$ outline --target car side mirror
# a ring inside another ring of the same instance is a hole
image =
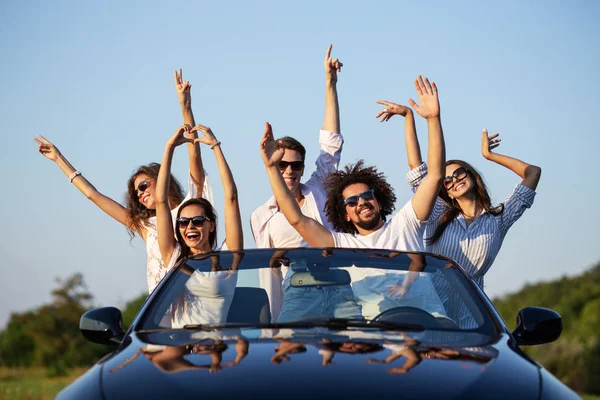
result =
[[[90,310],[84,313],[81,318],[79,328],[85,338],[92,342],[102,344],[108,344],[121,343],[124,336],[124,331],[122,325],[122,314],[120,310],[114,307],[103,307]]]
[[[535,345],[553,342],[559,337],[562,331],[562,320],[560,314],[553,310],[540,307],[525,307],[519,311],[517,318],[517,327],[512,333],[518,345]]]

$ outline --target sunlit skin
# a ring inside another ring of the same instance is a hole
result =
[[[189,222],[187,227],[182,229],[177,226],[185,243],[190,249],[191,254],[198,254],[212,251],[209,240],[209,234],[215,230],[215,225],[214,221],[205,221],[201,228],[196,227],[193,223]],[[204,208],[201,206],[196,204],[192,204],[181,210],[180,217],[191,218],[198,216],[206,216]]]
[[[156,208],[155,197],[156,181],[145,174],[140,174],[135,178],[134,183],[134,187],[136,190],[138,201],[148,209],[152,210]],[[143,192],[138,191],[138,187],[145,179],[149,185]]]
[[[304,172],[304,168],[299,171],[294,171],[290,165],[284,170],[280,168],[283,177],[287,187],[292,193],[294,197],[298,200],[301,198],[300,183],[301,178]],[[285,149],[282,161],[290,162],[299,161],[303,161],[301,155],[298,151],[289,149]]]
[[[364,235],[383,227],[383,221],[380,214],[380,207],[375,197],[367,201],[362,198],[359,198],[358,205],[355,207],[346,206],[346,220],[353,222],[360,234]],[[344,199],[356,195],[360,194],[370,189],[365,183],[356,183],[348,186],[341,192]]]
[[[471,200],[475,200],[475,195],[472,190],[474,186],[474,181],[468,172],[465,178],[458,182],[454,178],[454,186],[449,190],[447,190],[449,197],[457,199],[465,198]],[[452,176],[455,171],[461,167],[461,165],[452,163],[446,166],[446,176]]]

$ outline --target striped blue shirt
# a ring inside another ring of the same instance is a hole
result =
[[[467,226],[464,216],[461,214],[448,224],[442,236],[433,244],[424,243],[425,251],[443,255],[453,259],[475,279],[482,289],[484,285],[484,276],[491,266],[500,250],[505,236],[512,225],[519,219],[526,209],[532,207],[536,192],[518,183],[515,189],[507,198],[504,204],[504,211],[496,216],[490,214],[485,211],[481,214]],[[431,237],[439,223],[444,211],[448,206],[439,196],[427,224],[424,238]],[[407,181],[411,187],[415,191],[427,173],[427,167],[425,163],[407,173]]]

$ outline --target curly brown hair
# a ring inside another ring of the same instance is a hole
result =
[[[385,221],[387,216],[391,214],[395,208],[396,196],[392,187],[386,180],[384,174],[378,171],[376,167],[372,166],[368,167],[364,167],[364,160],[360,160],[355,164],[349,164],[342,170],[330,174],[326,180],[326,185],[328,189],[327,200],[324,207],[326,214],[334,229],[339,232],[356,234],[359,232],[352,222],[345,219],[346,211],[344,204],[344,199],[342,193],[344,189],[350,185],[358,183],[362,183],[374,190],[375,197],[380,207],[380,212],[381,218]]]
[[[138,199],[137,189],[134,185],[135,180],[139,175],[144,174],[156,182],[160,168],[160,163],[151,163],[139,167],[132,175],[129,179],[127,185],[127,192],[125,196],[125,206],[128,211],[130,220],[128,231],[131,240],[137,233],[143,229],[144,222],[156,215],[156,211],[145,207]],[[178,205],[184,200],[184,193],[181,185],[177,179],[171,174],[168,195],[169,203]]]
[[[503,203],[496,207],[492,207],[489,193],[482,177],[475,168],[466,162],[461,160],[448,160],[445,165],[455,164],[459,165],[466,170],[469,176],[473,179],[474,185],[473,189],[478,206],[493,216],[501,214],[504,210],[504,205]],[[427,238],[426,242],[431,245],[438,241],[444,232],[449,223],[455,219],[462,211],[456,200],[450,198],[446,189],[442,186],[439,192],[439,197],[445,202],[447,206],[442,215],[438,224],[431,237]]]

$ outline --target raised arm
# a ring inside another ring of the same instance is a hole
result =
[[[66,158],[61,153],[58,148],[41,135],[33,139],[38,146],[38,151],[44,156],[54,162],[77,188],[82,193],[108,215],[124,225],[128,228],[132,228],[128,210],[120,204],[99,192],[81,173],[74,168]],[[135,230],[145,241],[145,228],[141,230]]]
[[[426,221],[432,212],[445,171],[445,146],[440,116],[440,108],[437,88],[434,82],[431,85],[426,77],[424,82],[420,75],[415,83],[420,105],[410,98],[409,103],[418,114],[427,120],[428,130],[428,173],[413,196],[412,201],[412,205],[418,219],[422,221]]]
[[[192,85],[187,81],[183,81],[182,76],[182,70],[174,72],[175,85],[178,98],[181,108],[184,123],[191,127],[196,126],[192,110],[191,101],[191,89]],[[188,142],[189,168],[191,177],[197,190],[197,197],[201,197],[205,180],[200,148],[198,143]],[[192,140],[198,138],[197,132],[189,130],[185,132],[186,137]]]
[[[279,163],[284,155],[285,149],[274,141],[271,125],[266,122],[266,128],[261,141],[261,153],[267,172],[275,198],[281,211],[288,221],[310,246],[315,247],[334,247],[334,241],[331,232],[317,221],[302,214],[300,207],[290,191],[287,187],[284,181],[279,168]]]
[[[411,169],[416,168],[422,164],[422,159],[420,147],[416,131],[415,121],[413,112],[409,107],[381,100],[375,102],[387,107],[376,115],[376,118],[381,118],[380,122],[387,122],[394,115],[400,115],[405,117],[405,143],[409,167]]]
[[[498,138],[499,134],[497,133],[490,136],[485,128],[482,133],[482,153],[483,157],[509,169],[522,178],[521,186],[522,185],[532,190],[535,190],[539,182],[541,175],[541,169],[540,167],[528,164],[518,159],[493,152],[491,151],[499,146],[501,139]]]
[[[225,232],[226,238],[226,245],[228,250],[243,250],[243,235],[237,188],[229,166],[224,156],[221,146],[221,142],[217,140],[215,136],[209,127],[201,125],[196,125],[191,131],[194,133],[200,131],[204,135],[196,141],[206,144],[214,151],[222,182],[224,191]]]
[[[343,65],[337,58],[331,58],[332,45],[330,44],[326,52],[324,64],[326,78],[325,93],[325,116],[322,129],[328,131],[340,134],[340,126],[339,107],[337,91],[337,73],[340,72]]]
[[[184,143],[189,143],[195,141],[183,135],[191,128],[187,125],[181,125],[176,131],[166,144],[164,153],[156,184],[155,200],[156,204],[157,232],[160,252],[165,265],[169,265],[177,243],[175,236],[171,211],[169,204],[168,194],[168,190],[170,183],[170,174],[173,155],[175,148]]]

